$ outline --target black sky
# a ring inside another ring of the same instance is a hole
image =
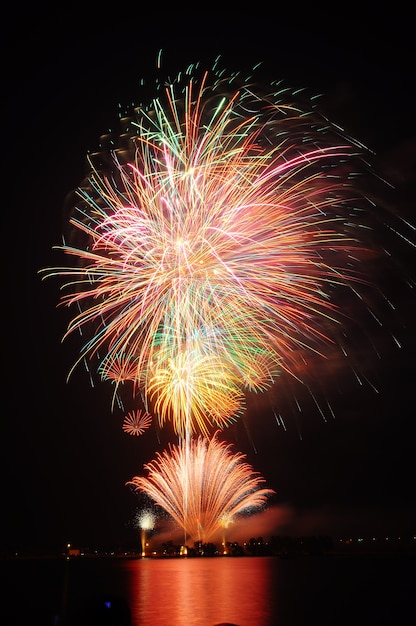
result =
[[[211,7],[192,11],[132,10],[126,5],[92,10],[40,2],[25,10],[5,9],[5,24],[8,35],[3,52],[3,84],[7,109],[3,119],[3,155],[6,167],[3,186],[3,246],[7,279],[3,299],[4,370],[2,435],[4,468],[2,472],[5,530],[2,534],[2,549],[64,545],[66,541],[84,544],[121,543],[135,536],[131,523],[139,502],[125,485],[170,437],[164,432],[159,443],[154,430],[137,439],[121,432],[122,414],[110,412],[111,390],[103,385],[91,389],[87,374],[79,369],[67,385],[65,378],[81,347],[73,340],[60,344],[70,315],[56,308],[59,286],[52,281],[41,282],[37,270],[57,262],[51,247],[61,242],[63,200],[83,179],[85,154],[96,149],[100,135],[117,127],[117,104],[127,105],[137,99],[139,79],[147,77],[151,85],[159,48],[173,75],[197,59],[209,66],[219,53],[229,69],[249,68],[261,60],[267,75],[327,96],[325,102],[334,119],[373,150],[376,166],[397,187],[383,198],[387,205],[415,224],[414,197],[416,178],[414,101],[412,79],[414,61],[412,19],[402,12],[369,12],[345,4],[345,9],[281,10],[235,15],[213,12]],[[404,346],[397,350],[393,341],[380,338],[381,358],[372,363],[366,351],[356,357],[375,381],[379,394],[342,376],[343,390],[338,392],[338,378],[315,362],[309,380],[318,399],[332,398],[337,411],[334,419],[325,411],[325,422],[310,397],[300,412],[282,401],[280,407],[286,429],[278,425],[267,398],[252,397],[250,414],[227,434],[276,492],[275,505],[257,534],[273,532],[386,533],[415,532],[414,468],[415,450],[414,402],[415,298],[405,284],[415,254],[404,244],[395,248],[403,268],[402,279],[387,285],[399,308],[385,320]]]

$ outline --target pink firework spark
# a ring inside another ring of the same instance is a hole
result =
[[[130,412],[125,416],[123,424],[123,431],[129,434],[138,436],[142,434],[151,424],[152,419],[151,415],[147,412],[140,410]]]

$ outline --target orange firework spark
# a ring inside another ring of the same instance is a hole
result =
[[[140,409],[129,413],[125,416],[123,424],[123,431],[131,435],[141,435],[151,424],[152,420],[152,416],[147,412]]]

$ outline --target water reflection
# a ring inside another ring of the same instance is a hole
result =
[[[140,625],[201,626],[212,626],[225,623],[240,626],[269,626],[276,611],[273,606],[276,584],[274,576],[273,559],[264,558],[258,559],[250,557],[228,558],[204,558],[143,559],[129,562],[128,566],[131,573],[130,602],[132,617],[132,626]]]
[[[408,555],[376,555],[351,557],[340,556],[285,559],[262,557],[232,557],[157,559],[79,559],[64,563],[59,559],[25,559],[0,561],[3,601],[0,612],[0,625],[11,626],[160,626],[218,626],[223,623],[241,626],[303,626],[316,623],[320,626],[389,626],[408,623],[414,607],[414,587],[416,560]]]

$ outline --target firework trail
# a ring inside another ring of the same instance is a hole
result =
[[[209,441],[201,436],[196,439],[191,440],[189,448],[182,445],[169,445],[169,449],[157,454],[157,458],[143,467],[148,471],[147,477],[135,476],[128,484],[134,486],[135,490],[146,493],[174,519],[184,531],[185,535],[195,542],[207,543],[220,529],[227,527],[244,513],[253,512],[264,506],[274,491],[260,487],[265,480],[245,461],[245,455],[232,452],[230,445],[218,440],[218,432]]]
[[[359,237],[362,208],[354,186],[357,146],[341,138],[338,131],[310,109],[301,109],[286,88],[279,87],[264,94],[236,76],[225,77],[215,70],[199,74],[190,70],[169,83],[159,97],[121,122],[125,126],[107,160],[102,154],[89,156],[89,178],[80,189],[71,222],[75,231],[74,246],[67,242],[60,248],[75,262],[73,267],[46,268],[42,273],[66,280],[61,304],[77,309],[65,335],[94,328],[81,349],[79,360],[96,360],[100,378],[114,382],[116,392],[124,382],[132,382],[133,394],[140,393],[147,409],[158,416],[161,425],[170,421],[180,438],[199,433],[204,436],[238,418],[244,409],[244,396],[247,391],[263,391],[271,387],[281,371],[296,376],[304,353],[323,354],[336,335],[331,329],[342,321],[342,314],[332,298],[334,292],[347,288],[353,295],[365,281],[359,263],[369,254]]]

